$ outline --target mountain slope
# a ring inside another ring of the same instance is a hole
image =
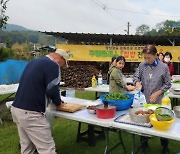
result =
[[[13,24],[7,24],[5,29],[2,30],[7,31],[30,31],[30,30],[22,26],[17,25]]]

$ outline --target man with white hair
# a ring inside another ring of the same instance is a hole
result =
[[[21,151],[22,154],[33,154],[36,148],[39,154],[55,154],[56,152],[55,148],[55,144],[51,134],[50,124],[47,121],[45,115],[45,111],[47,103],[46,98],[50,98],[55,105],[58,106],[62,105],[63,101],[61,99],[59,91],[60,77],[60,68],[67,68],[68,55],[65,51],[61,49],[57,49],[56,51],[45,56],[35,59],[28,63],[21,77],[18,90],[17,91],[16,96],[11,109],[13,120],[17,125],[19,135],[20,139]]]

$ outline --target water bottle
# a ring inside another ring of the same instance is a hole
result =
[[[98,85],[102,85],[102,75],[100,70],[98,77]]]

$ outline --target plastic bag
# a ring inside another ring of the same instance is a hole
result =
[[[135,107],[142,107],[147,104],[145,96],[141,91],[139,91],[134,95],[133,104],[132,106]]]

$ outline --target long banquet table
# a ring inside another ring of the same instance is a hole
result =
[[[175,119],[174,123],[168,131],[160,131],[156,130],[152,127],[153,128],[148,128],[140,126],[133,125],[115,122],[114,119],[119,116],[128,112],[128,110],[121,111],[117,111],[116,114],[115,118],[107,119],[100,119],[96,117],[96,114],[92,114],[88,113],[87,109],[83,109],[74,113],[70,113],[66,112],[51,110],[48,111],[52,117],[53,116],[60,117],[76,121],[94,125],[104,127],[106,132],[105,133],[107,134],[108,129],[126,130],[127,131],[130,133],[134,134],[138,134],[146,136],[154,136],[161,137],[178,141],[180,141],[180,119],[175,117]],[[87,105],[92,103],[97,104],[101,103],[100,100],[92,101],[93,102],[89,101],[75,98],[67,98],[63,97],[62,100],[67,101],[73,103],[78,103]],[[132,140],[132,154],[135,153],[135,142],[136,141]],[[106,142],[105,153],[108,153],[108,137],[106,136]]]

